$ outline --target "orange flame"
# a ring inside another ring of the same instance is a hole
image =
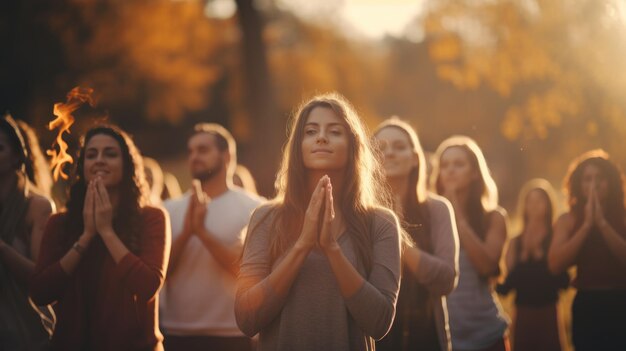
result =
[[[53,112],[56,118],[47,125],[49,130],[59,129],[54,145],[55,144],[59,146],[59,151],[52,149],[47,150],[47,154],[52,157],[51,164],[53,176],[56,181],[60,175],[63,179],[68,179],[68,175],[63,172],[62,166],[66,163],[73,163],[73,158],[67,153],[68,145],[63,139],[63,133],[70,133],[70,128],[75,120],[71,114],[86,102],[94,107],[94,101],[92,97],[93,89],[76,87],[67,94],[67,101],[64,103],[55,103]]]

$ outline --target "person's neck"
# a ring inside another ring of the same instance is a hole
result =
[[[3,199],[5,198],[15,185],[16,177],[17,179],[17,174],[14,172],[7,172],[7,173],[0,176],[0,198]]]
[[[545,224],[545,220],[542,218],[534,218],[532,217],[527,220],[525,227],[526,235],[544,235],[548,231]]]
[[[468,207],[469,197],[469,193],[468,189],[458,189],[460,190],[456,190],[456,194],[457,200],[463,211],[466,216],[468,215],[467,211]]]
[[[387,181],[391,189],[393,197],[394,205],[394,211],[399,214],[402,213],[405,201],[408,195],[409,181],[408,177],[394,177],[392,178],[387,178]]]
[[[207,195],[211,198],[215,198],[229,190],[230,188],[226,175],[219,174],[207,180],[201,181],[201,185],[202,189],[205,193]]]

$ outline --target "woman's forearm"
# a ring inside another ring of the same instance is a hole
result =
[[[79,238],[74,246],[61,258],[59,262],[64,272],[69,275],[73,273],[81,259],[82,256],[89,245],[92,239],[89,235],[83,233]]]
[[[124,244],[119,238],[117,234],[111,229],[106,231],[106,232],[101,234],[102,239],[109,252],[113,258],[116,264],[120,262],[124,256],[130,252]]]
[[[253,336],[274,319],[281,309],[295,278],[311,249],[307,247],[296,244],[288,251],[284,257],[266,277],[245,275],[246,269],[242,267],[238,280],[238,286],[235,303],[235,314],[238,326],[247,336]],[[241,267],[246,264],[245,259]]]
[[[626,266],[626,240],[624,240],[606,220],[599,227],[599,228],[604,239],[611,252],[622,264]]]
[[[344,298],[348,298],[354,295],[362,286],[365,281],[361,275],[348,260],[341,250],[340,246],[338,245],[328,249],[325,252],[340,289],[341,293]]]
[[[573,265],[576,257],[588,235],[589,228],[582,226],[568,239],[564,238],[567,233],[563,233],[555,232],[555,239],[549,251],[548,258],[548,267],[553,274],[557,274],[562,272],[572,265]]]

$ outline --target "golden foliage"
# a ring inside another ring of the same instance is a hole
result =
[[[58,30],[62,32],[63,44],[72,65],[81,68],[84,73],[80,75],[80,84],[93,87],[103,98],[103,105],[134,103],[147,98],[145,115],[150,118],[177,121],[187,112],[201,109],[207,106],[207,90],[218,76],[219,70],[213,60],[224,44],[221,33],[203,14],[201,1],[172,1],[166,0],[150,1],[132,0],[107,3],[93,1],[75,1],[81,23],[67,24],[76,19],[69,16],[56,21]],[[76,24],[83,24],[86,28],[81,32]]]
[[[620,18],[616,12],[617,0],[579,0],[574,7],[569,0],[543,0],[449,1],[443,0],[429,7],[425,27],[429,41],[429,57],[436,63],[438,77],[450,82],[460,89],[476,89],[484,85],[495,91],[511,104],[502,119],[500,130],[505,137],[511,140],[535,138],[546,139],[551,129],[559,127],[567,120],[586,118],[585,113],[608,122],[607,127],[625,129],[623,117],[626,110],[622,94],[626,89],[626,75],[623,70],[616,70],[626,56],[626,48],[622,41],[626,31],[625,18]],[[602,125],[592,121],[586,124],[587,135],[595,136],[602,132]]]
[[[366,120],[372,121],[377,117],[372,100],[385,93],[381,91],[385,70],[385,51],[373,43],[353,41],[339,35],[330,28],[296,21],[292,18],[287,17],[269,24],[267,30],[269,63],[273,76],[278,105],[282,111],[291,111],[303,100],[315,94],[336,90],[345,95],[354,105]]]

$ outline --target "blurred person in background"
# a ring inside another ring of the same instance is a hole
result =
[[[173,238],[169,277],[166,282],[161,301],[162,323],[165,335],[165,346],[168,351],[192,351],[196,350],[229,351],[252,350],[252,341],[239,330],[235,321],[234,309],[236,277],[244,239],[243,234],[252,212],[263,201],[259,197],[233,185],[232,179],[236,163],[236,144],[231,134],[222,126],[211,123],[200,123],[195,126],[193,133],[188,140],[188,166],[194,180],[192,188],[180,198],[165,201],[164,206],[170,213]]]
[[[451,203],[454,209],[460,242],[459,265],[460,272],[458,286],[447,298],[453,350],[465,351],[470,350],[500,351],[509,350],[508,330],[508,318],[504,313],[494,293],[493,279],[499,275],[499,263],[507,236],[506,213],[498,204],[498,192],[482,152],[474,140],[465,136],[453,136],[443,141],[437,149],[432,177],[433,187],[439,195],[444,195]]]
[[[34,184],[29,178],[28,173],[33,167],[26,143],[15,120],[7,114],[0,119],[0,329],[0,350],[12,351],[25,350],[47,350],[50,334],[54,325],[54,315],[48,307],[37,307],[30,300],[28,294],[28,286],[35,268],[35,261],[39,254],[45,224],[54,209],[53,203]]]
[[[182,191],[179,183],[177,178],[171,173],[163,170],[163,190],[161,194],[161,200],[164,201],[168,199],[174,198],[178,198],[182,195]]]
[[[233,178],[233,184],[242,188],[251,193],[259,195],[258,193],[255,180],[250,171],[244,166],[239,163],[236,167],[235,172]]]
[[[32,127],[22,120],[16,120],[17,124],[24,139],[28,158],[25,164],[25,170],[30,182],[34,184],[43,195],[50,198],[53,182],[48,162],[46,158],[43,154],[40,147],[39,140],[35,131]]]
[[[160,206],[162,203],[161,195],[164,190],[164,185],[163,172],[159,164],[155,159],[148,157],[144,156],[143,158],[145,175],[149,188],[149,198],[152,205]]]
[[[81,141],[81,146],[71,178],[72,182],[66,211],[52,216],[47,223],[30,289],[32,299],[39,304],[56,303],[57,325],[51,340],[51,349],[60,351],[99,350],[163,350],[162,336],[158,328],[158,295],[165,278],[170,249],[169,221],[167,215],[160,209],[146,205],[148,192],[143,172],[142,159],[131,138],[119,128],[107,125],[98,125],[88,130]]]
[[[391,187],[394,197],[394,210],[414,245],[404,246],[402,278],[394,323],[388,335],[376,344],[376,349],[384,351],[418,350],[451,350],[446,301],[446,297],[455,287],[458,275],[458,238],[451,205],[446,199],[437,195],[427,192],[425,156],[416,133],[409,124],[393,117],[385,121],[376,128],[373,134],[384,160],[383,165],[387,182]]]
[[[554,238],[549,250],[548,262],[550,270],[556,275],[575,265],[577,273],[573,285],[578,289],[572,307],[572,333],[574,345],[577,351],[594,350],[626,350],[626,258],[626,217],[624,200],[624,175],[610,159],[608,154],[601,150],[594,150],[585,153],[572,161],[565,178],[565,186],[570,211],[559,217],[555,225]]]
[[[524,185],[519,195],[518,208],[519,216],[522,222],[522,229],[520,234],[511,240],[508,246],[506,257],[507,276],[503,284],[497,286],[497,290],[499,294],[505,295],[512,291],[516,291],[515,304],[516,309],[513,325],[513,350],[518,351],[561,350],[560,335],[560,323],[558,319],[557,304],[560,290],[567,288],[570,279],[566,272],[554,275],[548,270],[547,259],[548,251],[553,235],[554,206],[555,202],[554,190],[548,181],[541,179],[534,179]]]
[[[235,309],[238,325],[247,336],[259,335],[258,350],[300,350],[375,350],[374,340],[385,336],[393,321],[400,280],[401,261],[400,228],[396,217],[391,210],[381,206],[392,206],[380,164],[375,157],[361,120],[347,100],[337,94],[327,94],[315,97],[304,103],[293,117],[290,132],[277,182],[278,197],[270,204],[259,208],[252,216],[241,262]]]

